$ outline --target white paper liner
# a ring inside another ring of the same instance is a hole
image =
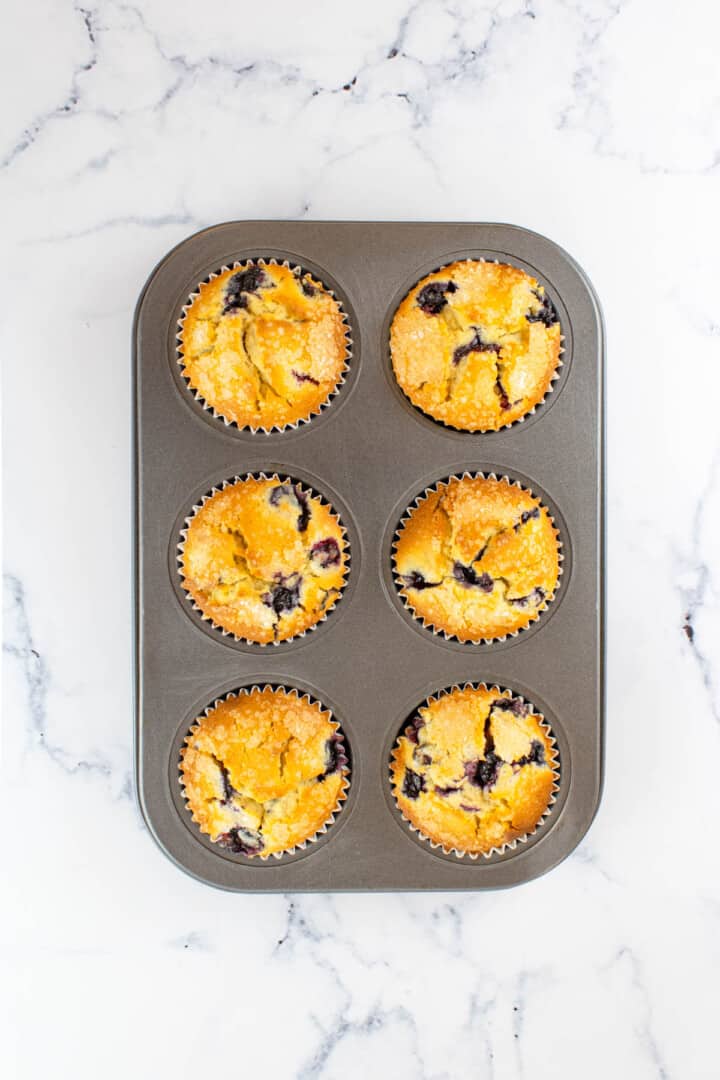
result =
[[[553,307],[556,312],[561,329],[560,338],[560,347],[556,366],[551,376],[549,384],[542,398],[526,412],[521,416],[497,428],[484,428],[470,429],[454,424],[449,421],[437,418],[412,401],[397,379],[393,367],[392,374],[398,387],[415,410],[435,423],[466,434],[486,434],[507,429],[524,422],[536,413],[537,409],[541,407],[549,396],[555,390],[554,383],[560,378],[561,370],[564,366],[565,338],[562,332],[562,320],[553,301]],[[513,263],[502,262],[498,259],[487,259],[479,257],[456,259],[444,264],[425,274],[409,288],[402,298],[400,303],[426,278],[436,273],[440,273],[457,263],[474,262],[491,263],[510,266],[523,272],[536,281],[532,274],[520,267],[515,267]],[[391,329],[397,309],[390,324]],[[544,288],[547,293],[541,282],[536,282]],[[390,353],[392,358],[392,349]]]
[[[182,592],[187,602],[201,618],[205,622],[223,637],[227,637],[239,643],[268,649],[296,641],[311,633],[331,615],[342,601],[344,592],[347,586],[351,561],[351,551],[347,531],[341,519],[330,502],[318,491],[293,477],[260,471],[238,475],[225,480],[218,486],[213,486],[211,490],[203,496],[199,503],[194,504],[189,515],[185,517],[176,549],[176,559]],[[282,484],[286,483],[298,488],[309,497],[316,498],[325,506],[331,510],[333,519],[339,527],[343,544],[342,553],[345,557],[342,580],[339,587],[339,594],[332,605],[319,616],[315,623],[304,630],[285,638],[268,642],[260,642],[250,638],[240,636],[216,623],[197,603],[185,586],[185,578],[183,572],[183,557],[190,525],[197,512],[214,496],[227,488],[251,478],[261,480],[277,481]]]
[[[559,789],[560,771],[559,755],[555,738],[550,726],[541,713],[535,711],[534,706],[521,695],[500,687],[496,684],[488,685],[481,682],[467,682],[463,684],[455,684],[430,696],[418,706],[414,715],[419,716],[420,709],[456,691],[468,689],[485,690],[513,701],[518,701],[528,706],[531,715],[537,718],[541,727],[551,743],[551,750],[549,764],[553,772],[553,785],[549,802],[545,810],[532,830],[501,845],[493,847],[486,852],[467,852],[433,840],[406,817],[397,801],[392,770],[392,762],[396,759],[399,749],[399,739],[408,733],[411,724],[406,725],[395,740],[389,761],[390,782],[395,806],[405,825],[423,841],[433,849],[439,849],[446,855],[451,855],[461,860],[476,860],[480,858],[486,859],[512,851],[535,835],[547,820],[556,802]]]
[[[345,742],[345,737],[340,725],[333,717],[332,712],[319,701],[306,692],[301,692],[295,688],[282,685],[266,683],[262,685],[254,684],[227,693],[216,699],[204,709],[202,713],[191,726],[184,741],[178,765],[180,786],[187,811],[200,832],[218,846],[219,851],[226,854],[235,854],[212,837],[196,818],[192,810],[185,786],[182,770],[184,748],[189,745],[191,738],[200,728],[202,718],[208,716],[217,706],[226,701],[250,694],[254,691],[280,691],[299,700],[318,705],[323,716],[328,718],[334,726],[334,736],[339,744],[340,763],[343,782],[336,804],[327,820],[323,824],[312,836],[282,851],[265,853],[259,852],[255,855],[236,855],[253,862],[257,859],[265,861],[271,857],[277,860],[305,849],[329,831],[346,800],[350,784],[350,771]]]
[[[393,535],[391,555],[393,578],[400,601],[416,622],[431,633],[448,641],[470,646],[475,646],[499,643],[518,636],[533,627],[556,598],[561,585],[564,556],[560,534],[549,508],[533,491],[505,474],[499,476],[495,473],[471,472],[466,470],[462,473],[454,474],[427,487],[410,503],[404,512]],[[396,563],[397,549],[402,528],[410,518],[412,513],[426,499],[440,488],[448,485],[452,480],[485,479],[505,482],[535,499],[547,512],[551,522],[557,546],[558,560],[558,579],[552,594],[546,596],[526,625],[513,631],[493,637],[482,637],[475,639],[461,639],[457,635],[436,627],[415,611],[409,599],[401,590],[405,587]]]
[[[302,425],[309,423],[329,407],[346,382],[350,367],[353,343],[348,316],[340,300],[321,278],[317,277],[300,265],[284,260],[258,258],[236,261],[230,265],[224,265],[204,278],[189,296],[181,311],[176,334],[176,356],[182,378],[188,391],[205,410],[227,427],[256,434],[269,434],[298,429]],[[307,416],[292,422],[272,425],[268,427],[261,425],[256,427],[249,424],[241,424],[225,416],[221,411],[206,400],[191,384],[185,372],[185,361],[183,349],[183,335],[185,318],[194,301],[199,297],[199,286],[208,283],[227,271],[279,265],[290,269],[299,279],[307,274],[320,283],[324,291],[331,296],[337,305],[344,325],[345,345],[344,364],[336,384],[325,399]]]

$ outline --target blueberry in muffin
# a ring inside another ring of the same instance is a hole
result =
[[[513,265],[463,259],[421,279],[403,300],[392,321],[390,336],[392,363],[397,382],[412,403],[426,414],[453,427],[468,431],[493,431],[523,417],[545,398],[559,365],[561,350],[561,329],[555,308],[541,285],[533,277]]]
[[[521,699],[497,688],[467,686],[447,691],[426,702],[398,740],[392,755],[391,772],[394,795],[403,816],[423,835],[444,849],[462,854],[487,854],[533,832],[548,810],[556,787],[557,767],[555,746],[543,718]]]
[[[395,573],[399,591],[412,613],[429,627],[465,642],[496,639],[525,628],[545,609],[556,591],[560,570],[558,535],[548,511],[534,495],[503,478],[465,475],[437,484],[409,510],[398,531],[394,554]]]
[[[290,479],[248,476],[233,483],[208,497],[189,521],[179,560],[183,587],[204,616],[216,626],[250,642],[263,644],[285,641],[313,627],[328,614],[340,597],[348,567],[348,549],[343,527],[333,510],[317,495]]]
[[[271,430],[306,420],[318,412],[341,383],[346,366],[347,349],[346,326],[340,305],[328,290],[308,273],[273,263],[250,263],[224,270],[201,284],[184,312],[178,339],[183,373],[191,389],[224,420],[255,430]]]
[[[195,722],[183,748],[180,767],[186,802],[195,822],[213,841],[237,854],[265,858],[287,851],[311,838],[329,824],[347,793],[349,768],[343,737],[331,713],[309,698],[283,688],[254,687],[220,701]]]

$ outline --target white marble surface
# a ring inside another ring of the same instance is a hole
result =
[[[6,270],[3,311],[6,613],[2,864],[0,1062],[8,1080],[210,1076],[570,1080],[716,1078],[720,898],[717,761],[720,755],[720,448],[715,397],[720,391],[720,316],[716,307],[720,149],[720,15],[711,0],[674,4],[640,0],[387,0],[255,3],[86,0],[39,0],[6,8],[0,45],[6,88],[0,103],[0,190]],[[131,791],[130,322],[136,295],[150,269],[170,246],[209,222],[261,217],[495,219],[529,226],[558,240],[585,266],[603,299],[609,334],[609,652],[607,778],[602,811],[580,849],[549,876],[511,892],[478,895],[237,896],[215,892],[181,875],[157,850],[141,822]]]

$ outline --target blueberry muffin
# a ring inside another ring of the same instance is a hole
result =
[[[487,854],[533,832],[549,808],[556,785],[556,758],[554,744],[542,717],[520,699],[494,688],[465,686],[430,699],[400,737],[393,752],[391,770],[394,795],[404,817],[431,842],[461,854]]]
[[[473,260],[457,261],[422,279],[403,300],[394,316],[390,333],[392,363],[397,382],[412,403],[434,419],[464,431],[494,431],[523,417],[545,398],[560,362],[561,332],[557,314],[542,286],[532,276],[513,266]]]
[[[224,420],[253,430],[279,428],[305,420],[317,413],[342,380],[347,354],[346,327],[340,305],[318,280],[284,265],[255,263],[228,268],[201,285],[184,313],[179,336],[182,371],[193,391]]]
[[[328,824],[346,796],[348,768],[342,736],[332,714],[306,696],[279,688],[254,688],[226,698],[196,720],[181,755],[181,781],[193,819],[212,840],[236,853],[264,858],[287,851],[311,838]]]
[[[227,486],[208,497],[189,521],[179,559],[183,586],[205,618],[218,627],[248,641],[263,644],[285,641],[316,625],[335,605],[343,588],[348,562],[347,543],[342,525],[332,509],[319,496],[291,480],[249,476]]]
[[[409,510],[398,531],[394,555],[396,579],[401,594],[410,610],[427,626],[468,643],[498,638],[527,627],[546,608],[556,589],[560,571],[558,535],[548,511],[534,495],[506,480],[466,475],[438,484]]]

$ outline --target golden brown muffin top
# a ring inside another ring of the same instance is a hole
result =
[[[404,817],[431,842],[461,854],[487,854],[533,832],[550,806],[556,785],[556,751],[543,718],[521,699],[507,691],[481,686],[456,687],[429,700],[397,741],[391,767],[394,795]]]
[[[309,274],[279,264],[259,262],[233,266],[203,282],[185,310],[179,336],[183,373],[193,391],[224,420],[255,430],[271,430],[304,421],[316,414],[341,383],[346,366],[347,348],[346,326],[340,305],[328,290]]]
[[[348,769],[343,740],[332,714],[298,691],[259,686],[224,699],[196,720],[181,755],[181,778],[187,803],[193,818],[203,832],[235,853],[264,858],[294,848],[325,828],[346,795]]]
[[[428,627],[469,643],[502,637],[528,626],[550,602],[556,589],[560,571],[559,537],[548,511],[534,495],[505,479],[466,475],[437,484],[409,510],[398,531],[394,556],[396,578],[401,595],[414,615]]]
[[[190,519],[181,548],[180,565],[183,586],[205,618],[218,627],[248,641],[262,644],[285,641],[315,626],[335,606],[343,587],[349,559],[343,527],[332,509],[320,497],[293,480],[250,476],[231,484],[209,496]]]
[[[394,316],[390,333],[392,364],[398,383],[413,404],[435,419],[465,431],[494,431],[525,416],[546,396],[561,359],[561,330],[554,307],[539,282],[516,266],[466,259],[451,264],[421,279],[403,300]]]

